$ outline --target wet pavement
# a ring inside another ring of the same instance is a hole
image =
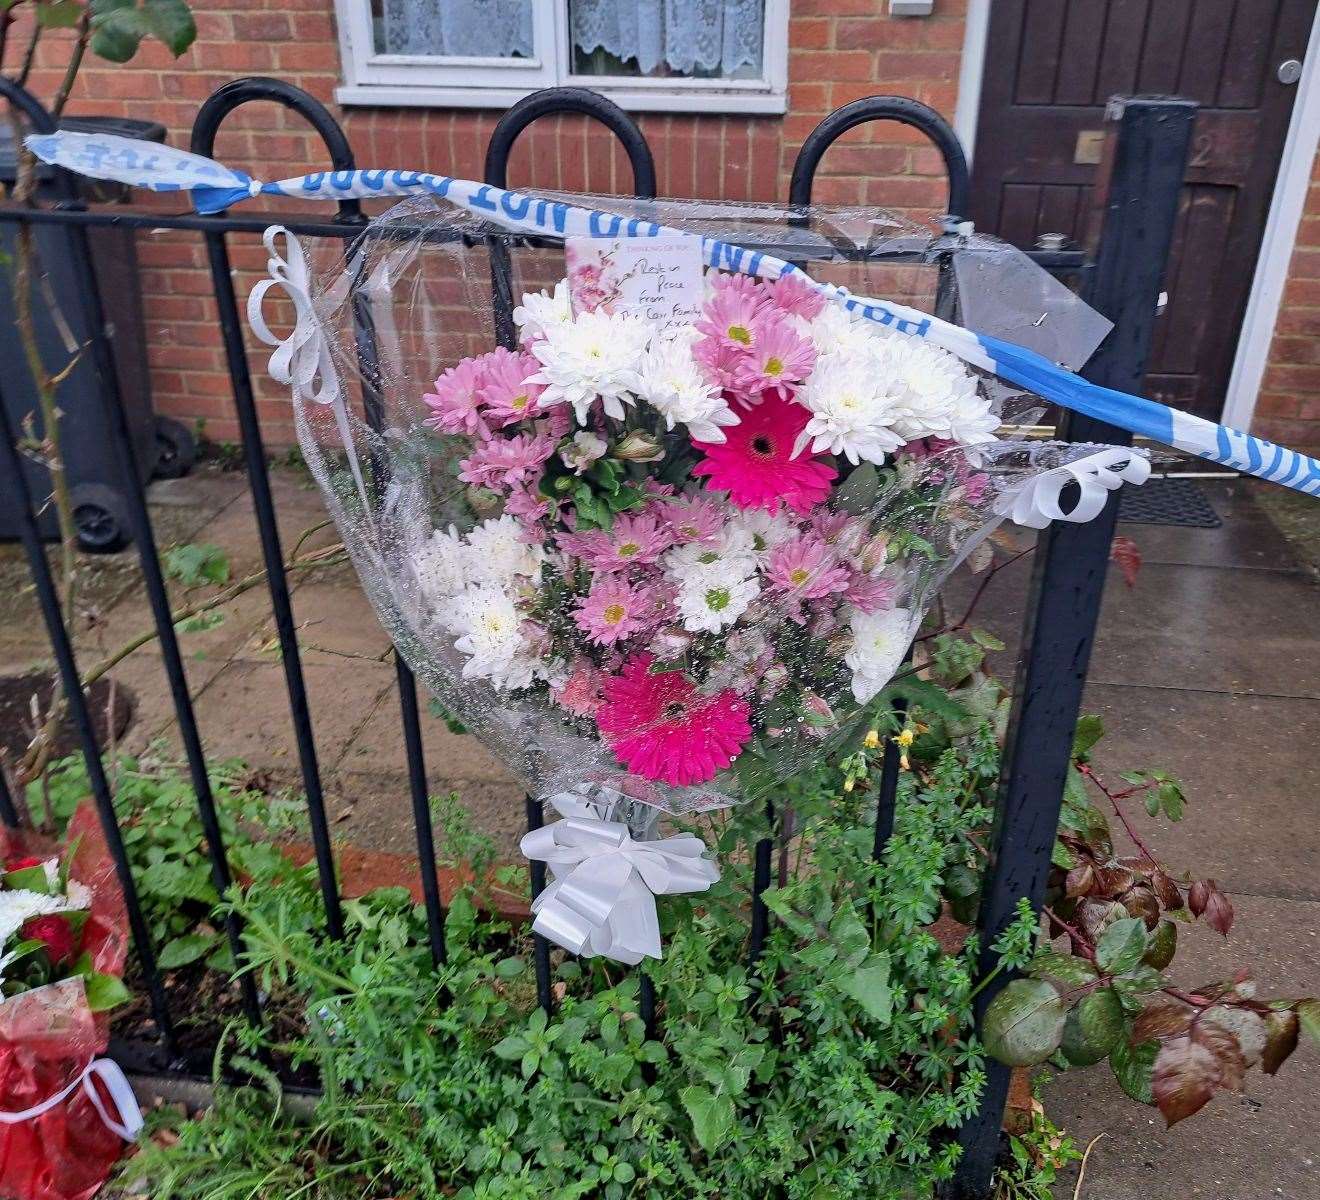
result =
[[[1102,714],[1109,733],[1097,755],[1101,771],[1161,766],[1185,782],[1189,805],[1184,823],[1152,829],[1150,841],[1169,863],[1215,877],[1232,896],[1240,918],[1229,943],[1206,930],[1188,931],[1179,978],[1194,985],[1249,965],[1268,994],[1320,993],[1320,765],[1320,584],[1255,500],[1258,484],[1213,482],[1205,490],[1225,524],[1213,530],[1125,524],[1145,560],[1133,588],[1111,573],[1086,696],[1086,710]],[[1220,1095],[1201,1116],[1166,1132],[1157,1114],[1122,1098],[1103,1067],[1062,1077],[1045,1088],[1049,1115],[1084,1144],[1099,1133],[1081,1194],[1087,1200],[1174,1196],[1229,1200],[1320,1198],[1320,1050],[1304,1046],[1273,1081],[1251,1071],[1244,1096]],[[312,719],[334,836],[363,849],[407,854],[414,844],[395,682],[386,639],[347,565],[297,572],[291,579]],[[298,757],[269,603],[260,584],[224,606],[222,624],[180,635],[200,728],[211,756],[240,758],[278,782],[298,786]],[[233,580],[261,566],[258,538],[243,477],[207,467],[182,480],[153,484],[151,497],[161,545],[211,542],[227,550]],[[521,793],[512,779],[473,739],[455,735],[423,710],[426,761],[432,792],[459,791],[476,827],[489,831],[511,857],[522,822]],[[79,620],[80,665],[84,667],[151,624],[130,553],[99,560],[85,590],[95,620]],[[137,706],[122,748],[138,753],[151,744],[177,755],[177,738],[158,653],[150,645],[122,661],[112,673]],[[16,546],[2,546],[0,578],[11,598],[0,618],[0,658],[7,672],[41,663],[49,657]],[[999,573],[976,619],[1009,643],[1000,664],[1010,678],[1021,627],[1030,559]],[[325,517],[319,498],[302,471],[280,469],[273,480],[284,546]],[[976,585],[961,578],[950,586],[952,612]],[[307,547],[327,544],[332,530],[311,535]]]

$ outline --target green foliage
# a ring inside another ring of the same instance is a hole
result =
[[[1053,1187],[1062,1169],[1083,1157],[1072,1140],[1050,1122],[1042,1111],[1033,1111],[1030,1128],[1009,1137],[1011,1163],[1001,1170],[993,1200],[1054,1200]]]
[[[186,588],[209,585],[219,586],[228,582],[230,575],[229,561],[226,552],[219,546],[208,543],[188,543],[171,547],[161,556],[165,571],[169,577],[179,580]]]
[[[196,38],[196,26],[187,0],[88,0],[91,9],[92,37],[90,45],[93,53],[112,62],[125,63],[135,56],[143,40],[153,38],[159,41],[176,57],[184,53]]]

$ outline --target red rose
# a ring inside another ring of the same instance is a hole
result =
[[[73,959],[78,951],[79,938],[65,918],[56,913],[32,918],[23,925],[20,935],[25,939],[43,942],[52,966],[59,966]]]
[[[11,872],[30,868],[41,865],[43,860],[37,857],[29,856],[25,856],[7,861],[4,868],[5,872]]]

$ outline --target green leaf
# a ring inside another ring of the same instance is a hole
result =
[[[1117,994],[1112,988],[1101,988],[1084,997],[1070,1012],[1065,1023],[1061,1046],[1064,1056],[1075,1066],[1094,1065],[1108,1056],[1125,1035],[1125,1021],[1123,1007]]]
[[[521,1058],[528,1050],[531,1044],[521,1035],[514,1034],[505,1037],[492,1048],[495,1055],[505,1061],[515,1061]]]
[[[222,625],[226,619],[224,612],[214,610],[209,612],[201,613],[179,622],[177,626],[178,630],[184,633],[204,632]]]
[[[1121,1039],[1110,1055],[1110,1065],[1116,1079],[1123,1091],[1132,1099],[1143,1104],[1153,1104],[1153,1073],[1154,1063],[1160,1049],[1160,1041],[1152,1040],[1132,1046]]]
[[[854,515],[865,513],[874,503],[879,491],[880,479],[876,466],[870,462],[864,462],[851,471],[844,483],[836,491],[833,498],[834,506],[841,511]]]
[[[1167,780],[1159,784],[1156,790],[1158,802],[1166,817],[1172,821],[1179,821],[1183,818],[1185,805],[1184,797],[1180,786],[1172,780]]]
[[[219,936],[215,934],[201,934],[193,933],[174,938],[163,946],[158,957],[158,964],[161,969],[174,969],[195,961],[210,951]]]
[[[1010,982],[989,1004],[982,1023],[982,1037],[988,1053],[1010,1066],[1032,1066],[1044,1061],[1060,1046],[1068,1009],[1056,989],[1045,981],[1033,979],[1017,979]]]
[[[55,894],[45,872],[44,865],[37,865],[3,873],[3,882],[5,890],[24,890],[45,895]]]
[[[1147,947],[1147,936],[1144,922],[1136,918],[1124,918],[1115,922],[1104,931],[1096,948],[1096,963],[1102,971],[1112,974],[1122,974],[1131,970],[1140,963]]]
[[[93,34],[91,49],[99,56],[115,62],[126,62],[135,55],[144,37],[156,37],[176,58],[186,51],[196,38],[196,26],[187,0],[142,0],[140,7],[137,0],[91,0]]]
[[[728,1096],[700,1086],[690,1086],[680,1091],[680,1099],[692,1122],[694,1134],[702,1149],[709,1154],[715,1152],[732,1134],[735,1114],[732,1099]]]
[[[1074,735],[1072,753],[1074,759],[1086,757],[1094,746],[1104,735],[1104,728],[1100,717],[1096,715],[1085,715],[1079,718]]]
[[[1300,1002],[1295,1008],[1302,1030],[1313,1040],[1320,1043],[1320,1000],[1309,998]]]
[[[187,587],[200,586],[206,584],[221,585],[229,581],[230,574],[229,561],[226,552],[219,546],[208,543],[195,544],[190,543],[172,547],[163,554],[162,559],[166,574],[178,580]]]
[[[1095,967],[1087,960],[1081,957],[1049,949],[1037,953],[1028,966],[1029,973],[1035,978],[1056,980],[1066,988],[1084,987],[1095,983],[1097,978]]]
[[[1056,839],[1052,850],[1051,859],[1052,865],[1064,870],[1070,870],[1077,865],[1077,860],[1070,850],[1060,841]]]
[[[1143,962],[1151,967],[1161,971],[1168,967],[1176,954],[1178,937],[1178,928],[1173,920],[1163,919],[1149,935],[1146,949],[1143,955]]]
[[[1005,643],[999,638],[984,630],[973,628],[970,632],[970,636],[976,644],[989,651],[998,652],[1005,650]]]
[[[830,924],[830,934],[840,953],[849,966],[856,966],[865,958],[870,947],[870,935],[858,917],[854,908],[850,906],[843,906]]]
[[[81,15],[82,5],[75,0],[44,0],[37,5],[36,16],[38,23],[46,28],[69,28],[76,25]]]
[[[889,985],[890,963],[888,955],[884,953],[877,953],[869,956],[864,964],[840,982],[840,990],[858,1003],[872,1020],[881,1025],[887,1025],[892,1017],[892,990]]]
[[[88,1007],[93,1013],[106,1011],[130,999],[130,993],[120,978],[106,974],[94,972],[85,977],[84,983]]]

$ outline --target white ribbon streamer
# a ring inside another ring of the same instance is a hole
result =
[[[1054,521],[1084,523],[1095,518],[1103,509],[1110,493],[1126,482],[1140,486],[1150,475],[1149,459],[1133,449],[1112,447],[1041,474],[1002,496],[996,503],[995,512],[1027,528],[1042,529]],[[1081,489],[1076,505],[1065,513],[1059,503],[1062,491],[1072,483]]]
[[[81,1086],[100,1118],[106,1127],[126,1141],[135,1141],[144,1123],[142,1113],[129,1083],[121,1068],[112,1059],[94,1059],[61,1091],[36,1105],[18,1112],[0,1111],[0,1124],[7,1125],[17,1124],[39,1117],[62,1103]],[[115,1111],[114,1117],[109,1112],[95,1084],[98,1079],[105,1088]]]
[[[628,965],[663,956],[655,896],[705,891],[721,877],[717,864],[704,856],[705,844],[691,833],[652,841],[635,841],[624,823],[596,817],[597,808],[570,794],[558,793],[549,801],[565,818],[524,835],[520,844],[524,856],[547,863],[554,881],[533,901],[533,931],[583,957],[603,956]]]
[[[270,256],[267,265],[269,277],[258,282],[250,292],[246,306],[248,321],[257,338],[275,348],[268,361],[268,372],[275,381],[288,385],[296,398],[331,407],[346,453],[347,461],[365,511],[371,510],[356,450],[343,392],[340,387],[330,347],[311,296],[311,277],[304,250],[296,236],[283,226],[267,227],[262,240]],[[266,294],[275,286],[282,289],[294,307],[295,325],[283,340],[270,329],[262,312]],[[341,299],[348,282],[344,277],[330,295],[333,303]],[[283,238],[283,254],[276,244]]]

